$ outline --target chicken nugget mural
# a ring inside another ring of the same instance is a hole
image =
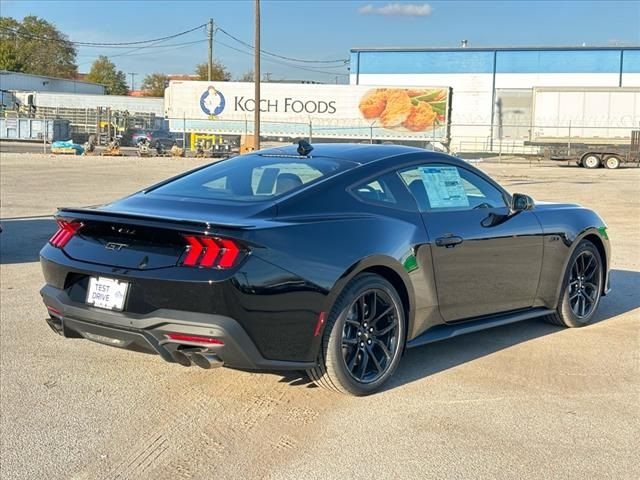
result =
[[[377,120],[383,128],[405,131],[419,132],[443,125],[446,120],[446,113],[448,101],[448,89],[432,89],[376,88],[367,91],[360,99],[359,108],[363,118],[367,120]]]

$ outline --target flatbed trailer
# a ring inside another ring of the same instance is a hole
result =
[[[579,166],[590,169],[603,167],[611,169],[615,169],[623,165],[640,167],[640,130],[633,130],[631,134],[629,143],[589,142],[572,143],[562,139],[542,141],[525,142],[525,145],[541,147],[544,156],[550,160],[575,162]]]

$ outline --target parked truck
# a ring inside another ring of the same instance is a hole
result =
[[[550,88],[534,88],[533,98],[531,139],[524,144],[542,147],[544,155],[553,160],[575,161],[579,166],[592,169],[602,167],[614,169],[625,163],[640,166],[640,88],[636,87]]]

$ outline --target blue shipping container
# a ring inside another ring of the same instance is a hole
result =
[[[48,142],[67,140],[71,139],[70,132],[69,121],[61,119],[53,119],[49,120],[25,118],[0,118],[0,140],[21,140],[42,141],[45,135]]]

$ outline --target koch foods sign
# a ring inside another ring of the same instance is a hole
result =
[[[448,136],[448,120],[450,89],[445,87],[417,87],[287,84],[263,83],[260,105],[263,135],[294,136],[308,135],[311,128],[315,137],[324,137],[364,139],[373,135],[377,138],[388,139],[405,139],[446,140]],[[252,83],[233,82],[172,81],[165,94],[165,112],[173,131],[206,132],[224,134],[252,134],[253,113],[256,107],[253,96],[254,88]]]

